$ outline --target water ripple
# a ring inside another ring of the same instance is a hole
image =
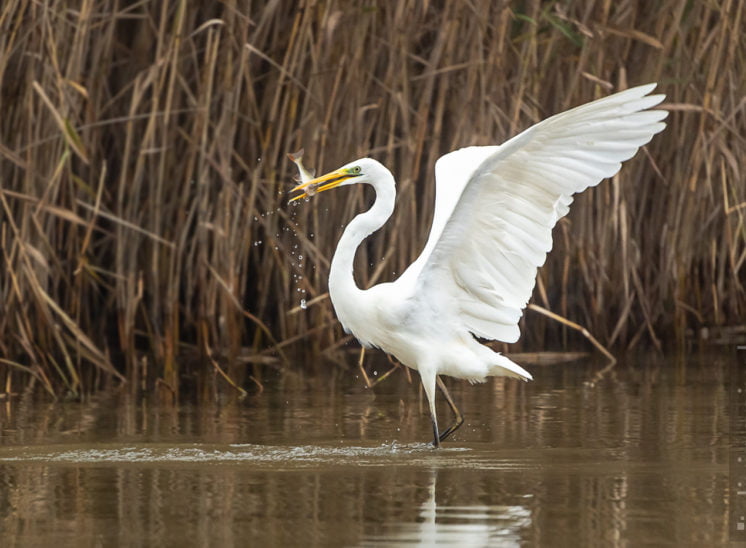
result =
[[[462,456],[470,452],[469,448],[449,448],[436,451],[427,443],[399,444],[395,442],[371,447],[332,445],[274,446],[251,444],[212,445],[208,444],[173,445],[159,444],[77,446],[72,445],[54,446],[8,447],[0,449],[0,464],[22,463],[75,464],[87,465],[94,464],[203,463],[247,463],[277,465],[287,465],[293,467],[318,464],[349,464],[371,466],[419,463]]]

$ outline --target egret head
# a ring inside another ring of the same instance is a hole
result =
[[[289,200],[292,202],[304,198],[309,197],[324,191],[341,186],[359,183],[370,183],[375,179],[380,169],[386,170],[380,163],[375,160],[368,158],[364,158],[351,162],[336,170],[298,185],[289,191],[292,192],[303,191]]]

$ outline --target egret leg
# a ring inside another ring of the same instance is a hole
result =
[[[448,404],[455,416],[455,422],[439,435],[439,441],[444,441],[447,437],[458,429],[463,423],[464,419],[460,411],[455,404],[452,399],[444,383],[439,376],[436,376],[437,385],[445,397]]]
[[[440,448],[440,437],[437,424],[437,417],[431,409],[431,418],[433,430],[434,439],[433,440],[433,446],[436,448]]]
[[[439,448],[441,439],[438,428],[437,421],[437,416],[435,406],[435,388],[437,376],[434,372],[424,371],[420,370],[420,374],[422,382],[428,401],[434,436],[433,444],[435,448]]]

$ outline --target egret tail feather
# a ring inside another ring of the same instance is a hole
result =
[[[490,370],[489,376],[506,376],[520,379],[526,381],[533,380],[532,375],[522,367],[503,355],[495,353],[496,359]]]

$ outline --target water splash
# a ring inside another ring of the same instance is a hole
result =
[[[34,462],[50,464],[120,464],[175,463],[237,463],[246,462],[289,465],[346,463],[358,465],[363,464],[376,466],[391,464],[391,459],[404,455],[410,456],[418,455],[424,458],[439,458],[471,451],[466,448],[452,448],[435,451],[429,443],[401,444],[394,441],[370,447],[337,445],[273,446],[253,444],[231,444],[226,446],[206,444],[170,445],[163,444],[113,445],[101,447],[71,446],[22,447],[6,448],[0,451],[0,462],[5,464]]]

